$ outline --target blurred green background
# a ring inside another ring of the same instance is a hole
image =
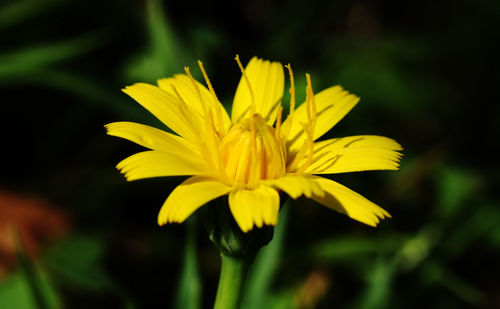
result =
[[[126,182],[114,167],[121,159],[141,149],[137,145],[105,135],[104,124],[124,120],[163,126],[119,89],[134,82],[149,82],[182,71],[187,64],[196,72],[196,59],[202,59],[220,99],[228,107],[241,75],[233,59],[237,52],[246,63],[253,55],[293,65],[297,81],[298,100],[304,97],[305,72],[311,73],[315,92],[337,83],[361,97],[359,105],[326,137],[371,134],[393,137],[405,147],[401,170],[346,174],[333,177],[388,210],[393,216],[374,230],[305,199],[294,201],[283,209],[273,242],[259,254],[247,287],[243,308],[500,308],[500,206],[497,186],[500,179],[497,141],[499,134],[498,73],[500,1],[427,1],[264,1],[124,1],[4,0],[0,2],[0,66],[2,165],[0,176],[0,308],[210,308],[214,301],[220,261],[216,249],[208,240],[202,210],[184,224],[158,227],[155,220],[161,204],[182,177]]]

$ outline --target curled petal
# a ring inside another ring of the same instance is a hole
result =
[[[376,226],[380,220],[391,216],[388,212],[376,205],[357,193],[338,183],[322,177],[314,177],[314,181],[323,189],[325,193],[322,197],[313,195],[312,199],[325,206],[341,213],[345,214],[351,218],[358,221],[371,226]]]
[[[265,185],[261,185],[253,190],[241,189],[235,189],[229,193],[229,206],[235,220],[243,232],[247,232],[252,229],[254,225],[260,228],[263,224],[270,225],[276,225],[277,223],[279,210],[279,195],[276,190]]]
[[[217,180],[204,176],[194,176],[187,179],[173,190],[163,205],[158,216],[158,224],[161,225],[171,222],[176,222],[181,223],[199,208],[210,201],[226,194],[232,189],[228,186]]]
[[[294,199],[296,199],[302,195],[304,195],[309,198],[313,195],[316,196],[322,196],[325,194],[321,188],[310,176],[306,175],[301,176],[295,175],[289,175],[276,179],[263,181],[264,184],[271,186],[284,191],[285,192]]]

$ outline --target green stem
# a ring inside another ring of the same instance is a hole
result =
[[[253,260],[245,256],[229,256],[221,253],[221,270],[218,288],[215,302],[214,309],[235,309],[239,308],[241,302],[243,290],[249,268]]]

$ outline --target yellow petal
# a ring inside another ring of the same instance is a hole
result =
[[[283,96],[284,88],[284,75],[283,66],[278,62],[272,62],[254,57],[250,61],[245,69],[245,73],[248,78],[253,94],[255,102],[256,112],[260,114],[265,120],[267,124],[272,125],[276,119],[278,108],[281,104],[281,100]],[[232,120],[233,124],[249,116],[252,102],[252,96],[247,83],[243,76],[242,76],[235,94],[232,110]]]
[[[175,96],[172,95],[153,85],[142,83],[137,83],[126,87],[123,91],[135,100],[171,129],[177,133],[190,141],[194,141],[197,129],[193,124],[201,123],[200,116],[189,111],[183,113],[181,109],[182,102]],[[191,117],[188,119],[185,117]]]
[[[129,140],[142,146],[153,150],[157,150],[175,153],[177,154],[196,155],[197,151],[196,147],[191,143],[181,137],[166,132],[146,125],[130,122],[115,122],[106,125],[107,134]]]
[[[194,176],[187,179],[173,190],[163,205],[158,216],[158,224],[161,225],[171,222],[176,222],[181,223],[197,209],[210,201],[226,194],[232,189],[228,186],[214,179],[203,176]]]
[[[225,133],[229,129],[231,122],[225,109],[208,89],[199,82],[195,81],[196,87],[188,76],[184,74],[178,74],[171,78],[166,78],[158,80],[158,87],[176,97],[176,95],[172,87],[173,85],[175,88],[191,110],[195,112],[205,119],[209,110],[211,110],[216,119],[215,123],[218,124],[218,116],[220,113],[220,118]]]
[[[399,151],[403,150],[402,146],[393,139],[381,136],[371,135],[359,135],[353,136],[330,139],[314,143],[314,151],[316,152],[321,151],[324,147],[329,147],[329,149],[350,148],[375,148],[391,150]]]
[[[385,137],[364,135],[366,136],[355,136],[325,140],[314,144],[314,153],[312,163],[304,172],[314,174],[325,174],[373,170],[397,170],[399,166],[399,162],[402,154],[396,151],[402,150],[402,148],[396,141]]]
[[[194,176],[187,179],[172,191],[160,210],[158,217],[158,224],[161,225],[171,222],[176,222],[180,223],[187,219],[194,211],[212,200],[224,195],[230,192],[232,188],[227,186],[221,182],[211,178],[203,176]]]
[[[313,176],[313,180],[323,189],[325,193],[323,197],[313,195],[312,199],[325,206],[341,213],[345,214],[351,218],[368,225],[375,226],[379,223],[379,219],[383,219],[387,217],[391,217],[388,212],[376,205],[357,193],[338,183],[325,178]]]
[[[309,198],[314,194],[316,196],[323,196],[324,192],[317,183],[310,178],[310,176],[305,175],[301,176],[295,175],[289,175],[277,179],[261,181],[265,184],[276,188],[282,190],[295,200],[303,194]]]
[[[339,86],[335,86],[324,90],[314,96],[317,113],[316,125],[313,138],[315,140],[331,129],[336,124],[360,101],[358,97],[345,91]],[[296,152],[303,144],[307,137],[307,135],[304,130],[304,126],[308,121],[306,104],[301,104],[294,113],[287,144],[290,153]],[[288,117],[283,124],[283,127],[288,127],[290,119]]]
[[[253,190],[239,189],[235,189],[229,193],[229,206],[235,220],[243,232],[247,232],[253,228],[254,224],[259,228],[263,226],[263,224],[270,225],[276,225],[278,219],[279,207],[279,195],[276,190],[265,185],[261,185]]]
[[[178,154],[167,152],[152,150],[154,151],[146,151],[134,154],[121,161],[117,166],[121,173],[123,173],[128,181],[148,178],[168,176],[198,175],[207,173],[207,169],[205,163],[202,161],[196,161],[193,159]]]

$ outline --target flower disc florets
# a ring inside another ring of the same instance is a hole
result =
[[[255,186],[260,180],[275,179],[284,175],[285,171],[285,167],[284,148],[274,128],[268,125],[260,114],[255,114],[248,119],[245,119],[234,125],[223,139],[221,143],[221,152],[222,158],[225,163],[225,172],[227,177],[236,185],[250,188]]]

